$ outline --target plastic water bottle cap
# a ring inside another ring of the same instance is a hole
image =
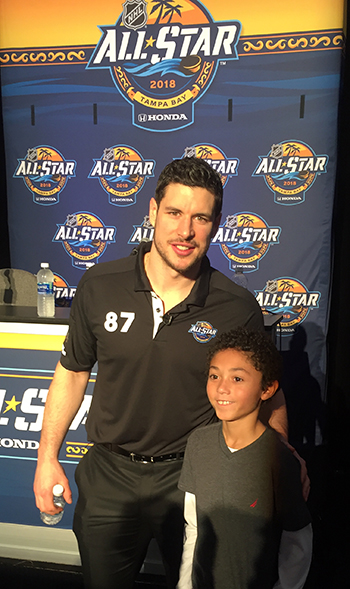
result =
[[[60,484],[56,484],[53,488],[53,495],[55,496],[59,496],[63,494],[64,489],[62,485]]]
[[[41,268],[49,268],[49,263],[45,262],[42,262],[41,264]]]

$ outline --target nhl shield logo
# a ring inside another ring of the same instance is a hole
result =
[[[147,9],[146,4],[144,0],[127,0],[123,4],[123,8],[122,21],[125,27],[131,29],[136,30],[143,27],[147,22]]]
[[[283,156],[283,145],[281,144],[273,144],[271,148],[271,154],[270,154],[272,158],[279,158]]]

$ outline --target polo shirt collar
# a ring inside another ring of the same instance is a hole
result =
[[[209,292],[209,286],[211,270],[209,260],[206,255],[202,261],[200,274],[195,283],[189,295],[178,307],[185,305],[191,305],[204,306],[207,297]],[[143,260],[145,254],[150,251],[152,243],[151,241],[149,242],[141,242],[136,255],[135,272],[135,291],[152,291],[152,288],[145,272]]]

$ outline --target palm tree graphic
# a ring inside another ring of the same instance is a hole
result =
[[[46,160],[50,159],[51,155],[51,152],[49,150],[42,148],[41,148],[39,152],[38,157],[40,159]]]
[[[291,282],[287,280],[283,280],[280,282],[280,286],[279,291],[285,292],[287,291],[291,291],[293,290],[293,286]]]
[[[300,152],[300,147],[295,144],[291,143],[288,143],[286,146],[286,150],[285,154],[286,156],[290,156],[295,155],[295,154]]]
[[[121,148],[117,148],[116,151],[115,155],[116,159],[120,159],[124,160],[128,158],[130,156],[130,152],[128,150]]]
[[[213,151],[207,147],[203,146],[199,146],[201,147],[198,147],[198,154],[199,158],[204,159],[205,159],[212,155],[213,153]]]
[[[155,22],[156,24],[160,23],[161,19],[169,17],[167,23],[169,23],[176,12],[181,18],[181,10],[182,6],[178,4],[177,5],[173,5],[174,0],[152,0],[154,5],[150,13],[151,14],[158,10],[159,11]]]
[[[253,226],[254,222],[254,219],[248,215],[242,215],[240,221],[240,225],[244,227],[249,227]]]
[[[82,215],[84,214],[80,215],[80,224],[83,225],[87,225],[92,222],[92,218],[86,215]]]

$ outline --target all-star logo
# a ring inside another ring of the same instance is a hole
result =
[[[241,212],[227,216],[225,221],[219,228],[211,243],[214,245],[219,245],[223,254],[229,261],[229,267],[232,271],[241,270],[245,272],[251,272],[258,269],[260,260],[266,255],[269,250],[271,245],[279,244],[279,239],[281,231],[281,227],[272,227],[268,226],[265,220],[257,214],[249,212]]]
[[[93,263],[98,263],[99,258],[104,252],[108,244],[115,243],[116,227],[112,226],[105,226],[102,220],[94,214],[86,211],[81,211],[71,214],[69,214],[64,224],[57,224],[58,228],[52,241],[57,243],[61,242],[65,250],[71,257],[73,266],[82,269],[86,269]]]
[[[198,0],[181,0],[181,4],[174,0],[150,0],[145,9],[145,2],[134,0],[123,4],[123,12],[114,25],[100,26],[102,34],[86,68],[109,68],[113,80],[120,93],[132,106],[132,124],[141,128],[159,132],[176,130],[192,124],[194,120],[194,104],[200,100],[214,79],[220,60],[238,60],[237,45],[241,29],[240,21],[214,22],[206,8]]]
[[[41,145],[28,149],[25,158],[18,159],[18,164],[13,177],[16,178],[22,178],[26,186],[33,193],[33,200],[36,204],[45,205],[52,205],[58,203],[60,193],[66,185],[68,179],[75,176],[76,164],[75,160],[66,160],[58,150],[50,146],[45,145]]]
[[[134,230],[133,231],[127,244],[135,245],[141,243],[141,241],[149,241],[153,240],[154,228],[149,220],[149,216],[146,214],[141,225],[133,225]]]
[[[309,291],[305,285],[300,281],[294,278],[288,277],[280,277],[267,281],[264,290],[255,290],[256,299],[261,307],[263,312],[267,313],[270,312],[283,314],[280,328],[282,335],[289,335],[293,334],[296,327],[305,320],[311,310],[318,308],[321,295],[319,291]]]
[[[72,287],[67,282],[61,275],[54,273],[54,281],[53,288],[55,296],[56,304],[60,305],[61,301],[66,302],[71,301],[74,296],[76,292],[76,286]]]
[[[192,324],[192,325],[188,332],[192,334],[195,340],[200,343],[207,343],[216,336],[218,330],[213,327],[209,322],[205,321],[197,321],[196,324]]]
[[[122,145],[116,145],[105,149],[100,159],[94,159],[94,164],[89,174],[89,178],[97,178],[109,197],[109,203],[118,206],[129,206],[135,204],[137,195],[144,185],[146,179],[154,176],[155,160],[144,160],[140,153],[130,146]]]
[[[272,145],[270,152],[265,156],[259,156],[260,161],[252,176],[262,176],[270,189],[274,194],[276,203],[284,205],[293,205],[302,203],[305,199],[305,192],[312,186],[315,181],[317,176],[327,172],[328,155],[316,155],[310,146],[303,142],[291,140]]]
[[[238,175],[238,170],[239,160],[236,158],[227,158],[224,152],[216,146],[211,144],[197,144],[186,148],[182,157],[195,157],[205,159],[209,165],[219,173],[224,188],[230,178]]]

